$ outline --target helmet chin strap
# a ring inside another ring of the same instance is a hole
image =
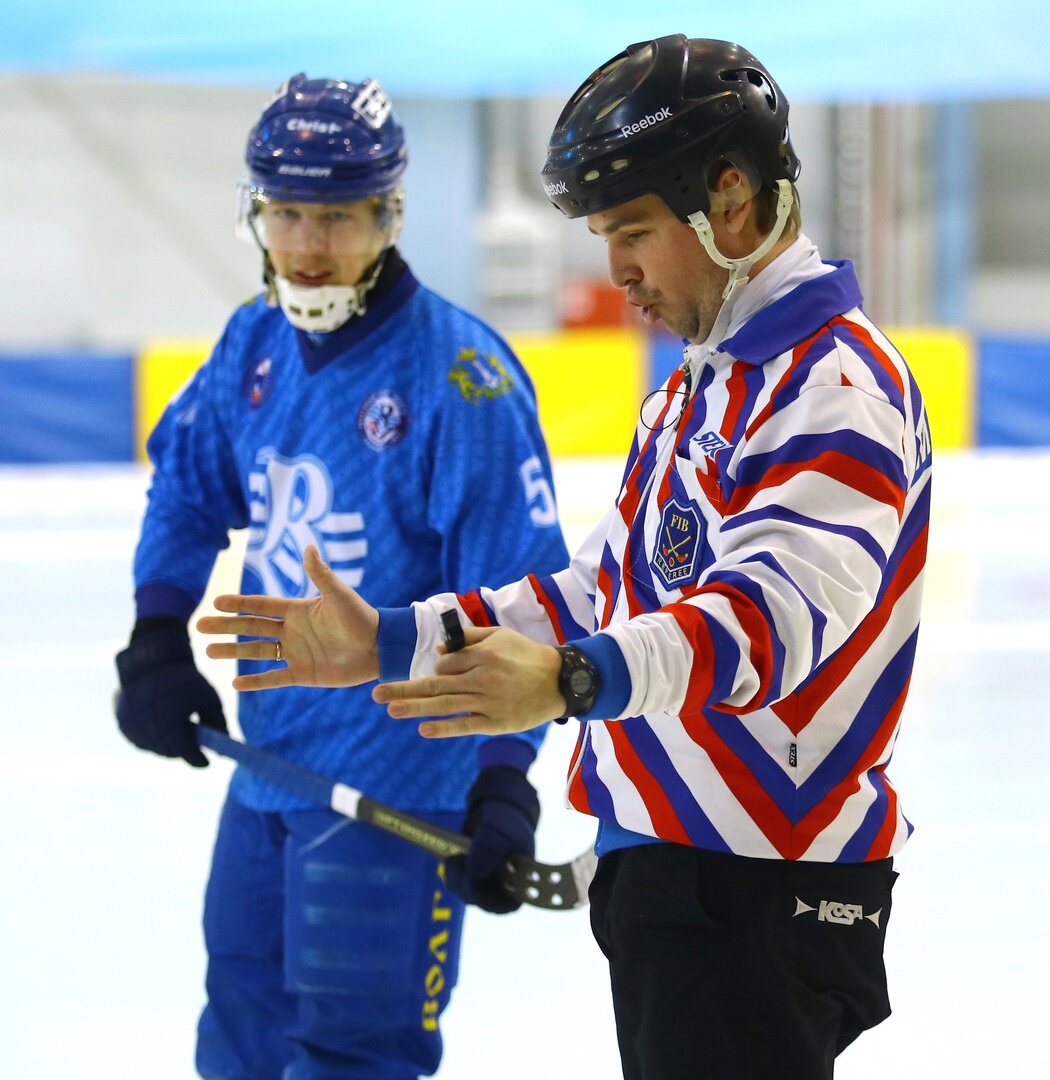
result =
[[[781,237],[794,201],[791,184],[784,178],[777,181],[778,194],[775,221],[772,229],[759,246],[749,255],[736,259],[727,258],[717,248],[711,224],[706,214],[700,210],[689,215],[687,220],[696,233],[705,250],[714,263],[730,271],[730,275],[722,295],[722,303],[706,342],[716,345],[720,342],[729,324],[734,299],[738,289],[746,281],[751,270],[773,247]]]

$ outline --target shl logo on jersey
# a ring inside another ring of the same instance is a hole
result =
[[[315,544],[323,558],[342,580],[356,588],[362,583],[367,550],[363,517],[359,512],[337,513],[331,511],[333,485],[329,473],[322,462],[310,454],[287,460],[270,447],[257,453],[256,462],[249,476],[251,525],[249,530],[245,565],[259,578],[263,594],[293,597],[316,595],[317,591],[306,575],[302,565],[303,555],[308,544]]]
[[[683,505],[673,498],[662,510],[656,549],[651,565],[668,588],[679,588],[694,577],[702,529],[701,518],[696,508],[691,504]]]

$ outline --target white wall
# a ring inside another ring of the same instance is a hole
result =
[[[107,78],[0,77],[0,230],[7,247],[0,262],[1,348],[29,350],[57,346],[134,348],[150,337],[216,337],[233,307],[260,288],[260,258],[233,235],[234,191],[246,136],[268,96],[264,89],[164,85]],[[419,276],[452,299],[468,305],[474,301],[472,250],[465,233],[481,193],[474,105],[469,102],[411,100],[395,104],[409,139],[410,166],[406,177],[406,225],[402,247]]]
[[[246,134],[266,99],[270,88],[174,86],[115,77],[0,75],[0,235],[7,241],[0,265],[0,349],[7,352],[69,347],[135,349],[150,337],[216,337],[233,307],[259,288],[259,258],[232,235],[233,193]],[[520,192],[537,210],[557,216],[541,196],[538,174],[562,100],[543,96],[497,110],[468,99],[408,99],[394,102],[409,139],[406,217],[402,248],[420,278],[457,303],[478,310],[485,294],[477,231],[493,148],[513,142],[514,174]],[[960,309],[971,329],[1050,332],[1050,251],[1042,221],[1048,141],[1036,137],[1050,130],[1050,101],[975,105],[972,125],[974,270],[955,274],[967,295]],[[875,194],[890,208],[870,239],[883,253],[861,276],[875,318],[899,322],[929,321],[938,307],[930,290],[939,269],[931,220],[938,211],[929,107],[901,106],[892,116],[893,142],[880,144],[871,163]],[[792,106],[792,135],[803,164],[800,185],[805,230],[829,258],[854,253],[837,250],[835,113],[829,107],[802,102]],[[580,222],[560,221],[550,280],[555,290],[563,277],[605,277],[605,251]],[[886,144],[899,165],[887,164]]]

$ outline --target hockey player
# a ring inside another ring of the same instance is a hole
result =
[[[800,168],[788,134],[788,102],[768,71],[739,45],[672,35],[632,46],[594,72],[570,99],[552,135],[543,177],[549,199],[606,241],[611,279],[650,322],[660,321],[685,338],[684,363],[643,411],[616,504],[566,569],[540,581],[435,598],[381,620],[377,641],[372,610],[310,552],[305,565],[321,586],[321,603],[239,597],[219,599],[219,610],[252,614],[202,619],[202,631],[253,634],[269,640],[208,646],[212,656],[252,658],[282,650],[287,665],[235,680],[242,689],[384,680],[373,692],[394,718],[437,717],[418,725],[427,738],[526,731],[565,715],[581,721],[567,786],[571,805],[598,818],[598,870],[590,892],[593,931],[609,961],[620,1051],[626,1080],[826,1080],[841,1049],[890,1013],[882,955],[897,853],[911,832],[886,773],[913,667],[928,524],[931,455],[923,399],[899,353],[864,313],[852,266],[825,262],[802,232],[794,184]],[[446,656],[436,649],[440,612],[453,604],[467,621],[466,648]]]
[[[278,598],[315,595],[301,553],[316,544],[340,578],[367,598],[401,605],[439,590],[462,590],[480,579],[498,585],[537,567],[550,572],[566,561],[531,383],[507,344],[482,322],[420,285],[395,246],[402,219],[402,174],[407,166],[404,133],[379,85],[296,76],[280,87],[247,138],[246,171],[240,191],[239,231],[261,249],[266,293],[236,310],[208,361],[160,419],[147,447],[155,469],[134,567],[138,621],[118,661],[120,730],[138,747],[205,766],[190,719],[226,729],[219,696],[194,666],[186,626],[231,529],[248,530],[242,585]],[[438,1019],[455,985],[464,902],[450,891],[437,861],[398,839],[309,806],[238,769],[233,777],[219,827],[203,916],[208,959],[207,1002],[198,1027],[196,1065],[201,1076],[229,1080],[407,1080],[437,1070],[442,1048]],[[239,722],[247,741],[321,770],[372,796],[476,837],[469,859],[448,864],[448,885],[467,900],[499,912],[513,908],[496,882],[508,854],[531,852],[539,805],[526,775],[542,733],[427,744],[408,728],[392,724],[365,690],[289,690],[239,701]]]

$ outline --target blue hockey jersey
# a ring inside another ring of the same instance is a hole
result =
[[[155,471],[135,563],[137,614],[189,617],[205,590],[216,557],[233,529],[248,529],[241,592],[298,597],[317,593],[302,570],[301,555],[310,542],[345,581],[375,606],[403,606],[438,592],[504,584],[532,571],[549,574],[569,561],[556,516],[551,473],[529,378],[506,343],[487,325],[424,288],[405,266],[393,286],[363,315],[332,334],[306,335],[260,297],[235,312],[207,363],[168,407],[147,445]],[[414,724],[392,721],[364,687],[348,689],[289,688],[239,696],[239,721],[246,740],[395,805],[418,810],[457,808],[478,769],[478,740],[422,740]],[[235,798],[257,810],[283,810],[302,804],[241,768],[232,779]],[[487,741],[482,760],[531,761],[542,734]],[[246,661],[241,670],[259,670],[263,665]]]

